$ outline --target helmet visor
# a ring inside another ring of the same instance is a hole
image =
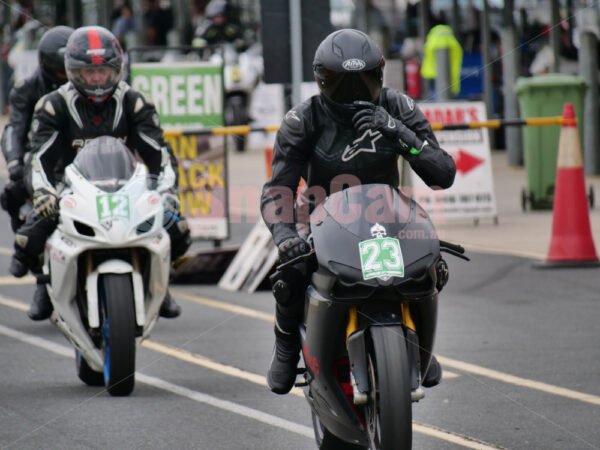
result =
[[[89,97],[102,101],[106,96],[111,95],[121,78],[121,68],[110,64],[90,64],[73,67],[67,67],[67,74],[69,79],[80,91],[84,92]]]
[[[320,67],[315,70],[315,74],[320,89],[322,93],[335,102],[345,104],[349,104],[359,100],[366,101],[374,101],[379,95],[382,85],[382,70],[378,67],[367,71],[353,72],[338,72]]]

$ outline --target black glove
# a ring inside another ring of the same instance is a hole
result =
[[[11,161],[7,164],[7,168],[9,175],[10,180],[15,181],[21,180],[24,175],[24,168],[22,160],[14,159],[16,160]]]
[[[284,263],[309,252],[310,248],[307,242],[298,236],[283,240],[278,246],[280,262]]]
[[[415,133],[404,125],[400,120],[394,118],[382,107],[366,101],[355,101],[353,104],[361,109],[352,117],[353,125],[358,131],[362,132],[368,129],[377,130],[381,132],[384,136],[390,139],[397,139],[403,154],[414,148],[420,149],[423,144],[417,137]]]

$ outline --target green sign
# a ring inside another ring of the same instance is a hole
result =
[[[223,126],[223,86],[221,65],[203,62],[190,62],[188,63],[137,63],[131,65],[131,85],[152,99],[160,116],[161,124],[164,128],[190,128]]]
[[[130,214],[129,201],[129,196],[120,194],[105,194],[96,196],[96,202],[98,217],[99,221],[115,218],[120,218],[129,219]]]
[[[401,250],[399,240],[394,238],[376,238],[360,242],[359,247],[363,277],[366,280],[376,278],[388,279],[391,277],[404,277],[404,264]]]

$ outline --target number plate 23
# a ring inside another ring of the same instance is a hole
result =
[[[399,240],[394,238],[376,238],[360,242],[359,247],[363,277],[366,280],[374,278],[379,278],[385,281],[392,277],[404,277],[404,264],[401,250]]]

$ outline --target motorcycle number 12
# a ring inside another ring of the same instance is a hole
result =
[[[392,277],[404,277],[404,264],[401,250],[399,240],[394,238],[376,238],[359,242],[359,247],[363,277],[366,280],[374,278],[379,278],[385,281]]]
[[[118,217],[120,218],[129,219],[129,198],[127,195],[117,194],[105,194],[96,196],[96,202],[98,217],[99,221]]]

